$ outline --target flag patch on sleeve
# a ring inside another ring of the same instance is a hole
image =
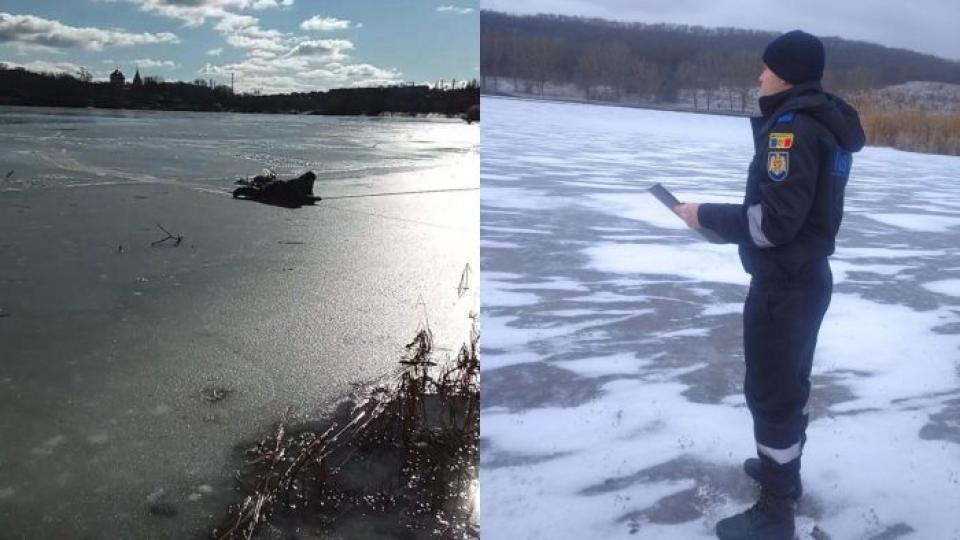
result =
[[[779,149],[788,149],[792,148],[794,140],[794,135],[791,133],[770,133],[768,148],[772,150]]]

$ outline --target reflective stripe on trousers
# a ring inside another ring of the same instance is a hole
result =
[[[770,472],[771,483],[789,487],[798,478],[800,462],[808,418],[809,380],[818,333],[832,294],[832,276],[827,269],[824,275],[796,287],[752,282],[745,304],[743,317],[746,370],[744,388],[747,404],[753,418],[758,455]]]

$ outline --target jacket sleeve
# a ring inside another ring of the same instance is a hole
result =
[[[820,164],[818,141],[813,137],[800,138],[795,136],[793,148],[786,150],[767,149],[762,156],[762,162],[764,180],[760,182],[760,202],[752,205],[716,204],[703,204],[699,207],[698,218],[702,226],[713,230],[728,243],[751,244],[761,248],[773,247],[788,243],[796,236],[806,219],[814,199]],[[786,156],[785,174],[779,179],[775,179],[776,173],[771,171],[770,152],[779,152],[779,157]]]

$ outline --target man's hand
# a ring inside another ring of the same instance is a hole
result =
[[[674,207],[674,211],[678,214],[691,229],[699,229],[700,225],[698,217],[698,212],[699,204],[693,203],[683,203]]]

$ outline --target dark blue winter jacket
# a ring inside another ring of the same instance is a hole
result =
[[[835,240],[842,220],[845,188],[851,171],[852,155],[864,146],[864,135],[857,112],[842,99],[824,92],[817,82],[797,86],[777,94],[760,98],[761,117],[752,118],[755,154],[749,168],[745,197],[742,204],[702,204],[697,214],[701,225],[714,231],[726,242],[738,244],[743,268],[757,280],[794,281],[825,261],[834,252]]]

